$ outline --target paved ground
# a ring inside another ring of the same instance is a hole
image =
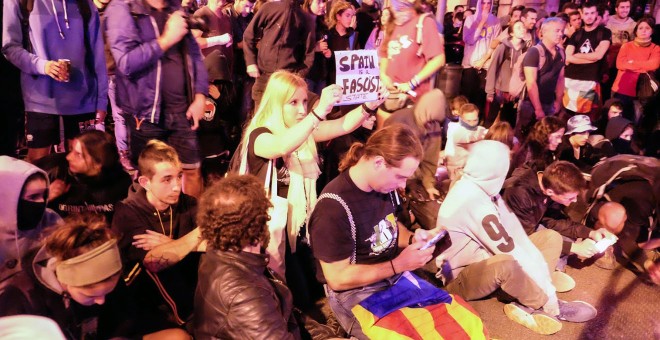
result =
[[[595,306],[599,313],[596,319],[583,324],[574,324],[564,322],[562,330],[551,336],[544,336],[536,334],[521,326],[509,320],[503,313],[503,304],[494,298],[470,302],[481,315],[490,333],[493,338],[505,340],[512,339],[607,339],[651,339],[660,340],[660,287],[647,285],[630,271],[620,266],[611,271],[601,269],[595,266],[578,269],[567,267],[566,273],[573,277],[577,284],[575,289],[567,293],[560,293],[559,298],[565,300],[580,300],[588,302]]]

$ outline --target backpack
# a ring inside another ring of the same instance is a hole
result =
[[[424,20],[427,16],[431,16],[431,14],[427,12],[425,12],[419,16],[418,21],[416,25],[417,30],[416,34],[416,38],[415,40],[419,47],[416,54],[420,58],[423,54],[423,43],[422,45],[423,39],[423,24]]]
[[[655,215],[660,209],[660,162],[656,158],[633,155],[618,155],[606,159],[596,164],[592,169],[589,187],[586,194],[587,202],[589,205],[582,221],[585,222],[590,212],[597,203],[602,200],[610,201],[608,191],[614,187],[619,183],[634,180],[643,180],[648,182],[653,189],[649,194],[654,196],[656,200]],[[658,219],[651,221],[651,227],[653,228]]]
[[[511,77],[509,83],[509,93],[512,98],[524,97],[524,90],[526,89],[524,72],[522,63],[529,50],[520,55],[514,63],[511,74]],[[540,43],[531,47],[537,49],[539,56],[539,62],[537,70],[538,75],[546,62],[545,50]],[[565,52],[560,48],[555,47],[561,57],[563,63],[565,59]]]

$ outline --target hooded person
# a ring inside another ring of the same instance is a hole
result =
[[[540,334],[552,334],[558,332],[562,326],[558,320],[584,322],[596,316],[596,310],[585,302],[566,302],[558,300],[551,276],[561,251],[562,237],[552,230],[542,230],[528,237],[516,216],[507,206],[499,194],[509,168],[509,148],[501,142],[486,140],[472,144],[463,175],[450,190],[439,211],[437,225],[447,229],[452,240],[452,246],[443,253],[446,262],[438,264],[448,291],[459,295],[468,300],[482,299],[500,288],[518,301],[506,305],[503,310],[510,319]]]
[[[438,89],[433,89],[422,96],[412,108],[404,108],[396,111],[385,121],[384,126],[400,123],[410,127],[417,135],[422,143],[424,154],[419,166],[412,177],[406,182],[406,196],[417,203],[409,205],[417,223],[425,229],[431,229],[435,227],[439,204],[437,200],[441,194],[437,187],[436,174],[442,142],[442,131],[447,109],[446,98],[442,91]]]
[[[63,223],[59,223],[43,241],[43,245],[30,260],[31,265],[26,265],[22,273],[14,277],[4,291],[0,293],[0,316],[22,315],[26,314],[44,316],[55,321],[68,339],[80,339],[137,338],[147,334],[136,320],[135,300],[126,292],[124,282],[120,278],[122,264],[116,238],[101,217],[91,214],[66,219]],[[180,335],[172,339],[190,339],[182,330],[167,330],[160,334],[162,337]]]
[[[47,202],[49,182],[46,173],[30,163],[7,156],[0,156],[0,179],[3,184],[0,193],[0,200],[4,203],[0,204],[0,265],[0,292],[2,292],[10,278],[24,269],[26,257],[38,249],[45,228],[57,224],[61,219],[57,214],[46,207]]]
[[[635,154],[631,147],[631,143],[633,132],[633,123],[629,120],[620,116],[611,118],[608,123],[605,132],[605,138],[609,140],[612,144],[615,154]]]

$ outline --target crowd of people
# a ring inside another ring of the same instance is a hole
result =
[[[655,19],[644,14],[631,18],[632,0],[565,3],[559,13],[515,5],[505,17],[495,17],[492,0],[478,0],[476,8],[415,0],[194,1],[154,0],[4,0],[2,28],[3,78],[7,100],[0,164],[3,203],[0,213],[0,323],[27,329],[42,321],[45,329],[55,329],[47,319],[14,317],[27,314],[50,318],[61,329],[52,338],[272,339],[386,338],[388,333],[417,338],[436,333],[445,338],[489,338],[486,326],[468,302],[504,292],[504,312],[509,319],[539,334],[556,334],[565,322],[588,322],[598,313],[588,302],[562,300],[560,294],[580,285],[564,269],[576,261],[608,270],[623,266],[647,282],[660,285],[660,228],[659,92],[660,42]],[[344,106],[345,89],[337,83],[335,51],[377,50],[380,83],[371,101]],[[322,313],[318,303],[327,303],[330,312]]]

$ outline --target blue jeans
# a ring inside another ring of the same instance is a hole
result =
[[[398,274],[386,279],[363,287],[345,291],[337,292],[333,291],[327,284],[324,286],[329,305],[341,326],[350,336],[360,339],[368,339],[363,333],[360,325],[351,310],[356,305],[376,292],[388,289],[396,283],[402,274]]]
[[[518,109],[515,130],[515,135],[520,141],[524,141],[537,120],[535,114],[535,110],[530,100],[522,100],[519,104]],[[553,103],[547,104],[542,104],[542,109],[546,116],[552,116],[556,114]]]
[[[108,94],[109,100],[111,107],[112,112],[112,116],[114,123],[114,131],[116,142],[117,147],[119,151],[128,151],[128,130],[122,110],[117,106],[116,99],[116,88],[115,75],[108,76],[109,81],[108,86]]]

